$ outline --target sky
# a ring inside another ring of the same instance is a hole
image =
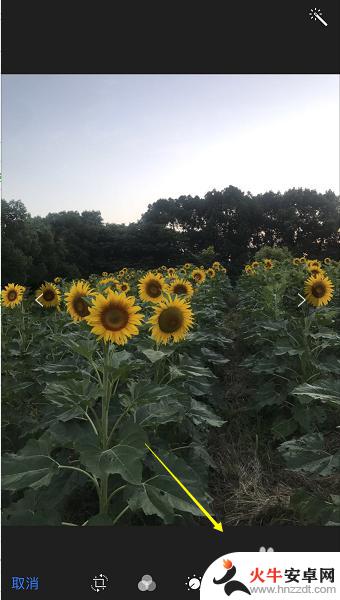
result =
[[[22,200],[32,216],[67,210],[100,210],[105,222],[126,223],[138,220],[150,204],[161,198],[176,198],[182,195],[204,195],[212,189],[220,190],[230,185],[255,194],[270,190],[283,192],[292,187],[312,188],[322,193],[330,189],[339,194],[339,77],[335,75],[4,75],[2,79],[2,162],[3,176],[2,197],[8,200]]]

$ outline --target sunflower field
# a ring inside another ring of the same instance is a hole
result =
[[[227,266],[215,261],[209,269],[188,263],[145,272],[127,268],[71,282],[59,277],[34,291],[12,282],[2,290],[3,442],[3,523],[10,525],[142,525],[203,523],[202,514],[146,448],[151,446],[205,508],[229,524],[300,523],[340,524],[339,507],[340,442],[338,424],[340,397],[340,263],[333,260],[315,261],[305,258],[255,260],[246,266],[237,281],[231,284]],[[249,468],[254,458],[258,467],[256,483]]]

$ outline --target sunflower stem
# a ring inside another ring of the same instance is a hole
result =
[[[114,520],[113,523],[114,526],[119,520],[129,509],[130,508],[128,504],[119,514]]]
[[[112,386],[109,377],[109,366],[108,362],[109,352],[109,345],[104,342],[103,365],[103,382],[102,403],[101,426],[101,446],[103,451],[107,450],[108,444],[108,416],[110,397],[112,390]],[[108,512],[108,474],[104,472],[100,485],[100,496],[99,498],[100,506],[99,505],[100,513],[106,515]]]

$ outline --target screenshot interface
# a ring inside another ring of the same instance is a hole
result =
[[[316,6],[299,3],[274,8],[261,3],[246,10],[227,6],[187,15],[179,9],[120,9],[113,15],[63,13],[61,8],[44,6],[36,12],[17,0],[3,3],[1,293],[2,439],[2,596],[45,598],[140,598],[143,591],[156,600],[191,598],[199,600],[292,597],[340,598],[340,211],[339,188],[339,13],[335,2]]]

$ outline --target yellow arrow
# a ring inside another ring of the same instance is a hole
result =
[[[149,446],[145,442],[145,445],[149,451],[150,451],[163,467],[173,478],[176,482],[184,491],[190,498],[198,507],[205,516],[210,520],[214,527],[218,531],[223,532],[223,527],[221,522],[217,522],[200,503],[191,493],[185,486],[176,476],[166,465]]]

